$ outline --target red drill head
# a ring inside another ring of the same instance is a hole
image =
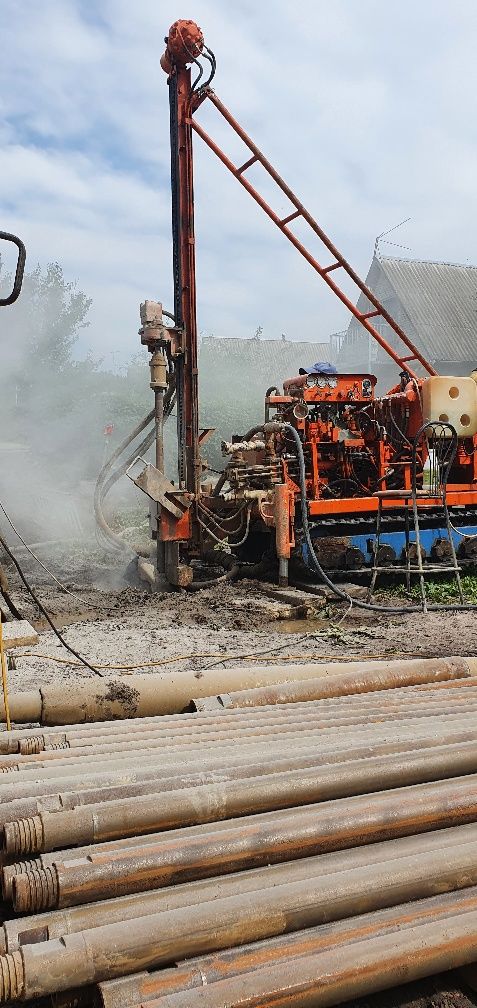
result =
[[[160,61],[161,66],[166,73],[170,74],[175,66],[183,67],[196,58],[202,50],[204,39],[201,29],[192,20],[178,20],[171,26],[168,36],[165,40],[167,48]]]

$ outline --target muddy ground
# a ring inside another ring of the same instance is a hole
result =
[[[37,551],[49,568],[76,597],[66,593],[22,550],[16,551],[24,572],[66,640],[106,676],[109,666],[130,665],[150,674],[181,668],[199,669],[213,663],[230,664],[236,656],[266,656],[267,660],[338,658],[468,655],[477,653],[477,621],[473,612],[414,614],[377,614],[316,598],[316,617],[305,620],[277,620],[262,612],[263,592],[259,582],[244,581],[191,595],[182,591],[167,591],[154,595],[125,582],[127,561],[92,542],[50,546]],[[16,669],[9,672],[11,687],[27,689],[48,682],[70,682],[93,675],[86,667],[77,665],[50,629],[11,564],[7,567],[12,597],[22,613],[40,632],[39,646],[20,649],[16,654]],[[446,974],[349,1003],[346,1008],[467,1008],[477,1004],[477,995],[460,982],[458,974]],[[386,604],[404,604],[394,597],[383,594],[375,598]]]
[[[239,655],[264,656],[269,660],[352,657],[440,656],[474,654],[477,650],[477,621],[473,612],[414,614],[371,613],[317,597],[315,618],[303,620],[276,620],[262,610],[264,599],[261,583],[245,580],[192,594],[181,591],[165,591],[154,595],[125,581],[128,559],[99,547],[95,542],[47,546],[36,552],[74,597],[62,590],[25,551],[16,551],[26,576],[67,641],[94,666],[133,665],[152,674],[172,668],[198,668],[212,662],[229,662]],[[57,640],[10,563],[7,569],[12,597],[22,613],[40,630],[40,646],[20,650],[16,659],[17,669],[12,672],[12,686],[29,688],[40,683],[89,676],[93,673],[70,662],[68,652]],[[375,600],[392,605],[407,604],[389,595],[378,595]]]

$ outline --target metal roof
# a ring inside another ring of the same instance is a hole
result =
[[[307,367],[320,360],[328,360],[332,352],[330,343],[297,342],[283,339],[274,340],[205,337],[201,340],[199,352],[199,363],[204,365],[211,363],[215,365],[226,364],[230,367],[241,365],[241,369],[250,369],[262,378],[263,369],[268,377],[268,385],[273,381],[295,376],[299,367]]]
[[[391,257],[378,256],[377,261],[390,285],[413,325],[417,336],[417,344],[432,361],[477,361],[477,267],[438,262],[410,260]]]

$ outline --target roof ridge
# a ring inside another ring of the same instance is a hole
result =
[[[439,260],[415,259],[406,257],[388,256],[383,256],[377,253],[376,258],[379,263],[392,262],[426,265],[449,266],[457,268],[473,269],[477,270],[477,265],[466,263],[458,263]]]

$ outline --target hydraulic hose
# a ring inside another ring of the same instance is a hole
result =
[[[280,423],[281,429],[288,432],[294,440],[299,468],[300,501],[303,530],[312,566],[319,575],[323,583],[339,598],[352,606],[375,612],[386,612],[394,614],[405,614],[422,612],[421,607],[413,606],[405,607],[383,606],[355,599],[336,585],[328,576],[320,564],[313,547],[309,529],[304,456],[302,444],[298,432],[290,423]],[[442,605],[428,606],[428,611],[466,611],[476,609],[475,605]]]
[[[135,550],[126,544],[120,535],[114,532],[106,520],[103,510],[104,499],[112,487],[125,472],[137,455],[145,453],[154,441],[154,430],[148,433],[136,450],[110,474],[107,475],[114,464],[137,437],[154,421],[155,413],[153,408],[135,427],[113,453],[102,468],[96,482],[93,505],[97,523],[111,546],[136,554]],[[166,392],[164,406],[164,418],[168,418],[173,408],[175,400],[175,389],[172,385]]]
[[[93,501],[93,506],[96,520],[98,525],[102,530],[107,538],[115,545],[119,544],[124,545],[123,541],[115,534],[106,521],[102,509],[102,505],[104,497],[104,490],[103,485],[110,470],[114,464],[129,446],[154,420],[154,410],[151,410],[133,429],[115,450],[108,460],[105,463],[101,469],[96,482]]]
[[[121,536],[112,530],[105,518],[103,510],[104,499],[112,487],[121,477],[137,456],[145,454],[154,442],[155,433],[153,428],[134,451],[111,475],[106,481],[101,484],[97,501],[95,503],[95,514],[97,522],[110,544],[117,548],[124,550],[129,550],[134,553],[136,551],[127,545]]]

